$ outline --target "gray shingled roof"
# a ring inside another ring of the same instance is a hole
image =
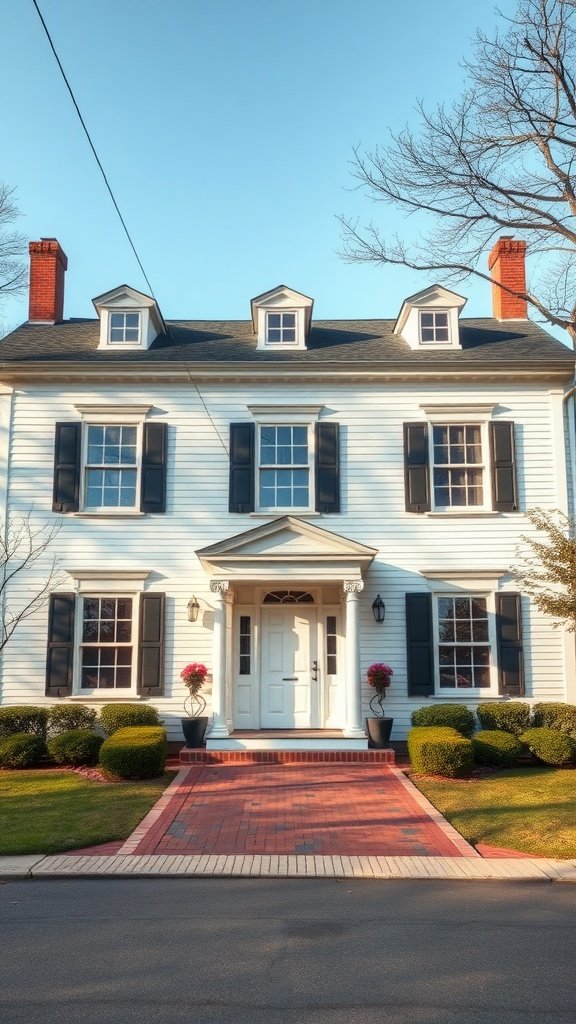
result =
[[[500,322],[491,318],[460,319],[460,337],[462,349],[453,351],[412,350],[403,339],[393,334],[395,320],[314,321],[307,343],[307,351],[256,351],[256,340],[250,321],[168,321],[168,336],[158,338],[148,351],[122,350],[111,352],[97,349],[100,325],[98,320],[72,319],[56,325],[36,325],[24,324],[0,341],[0,365],[12,363],[52,363],[60,361],[139,363],[183,361],[209,363],[236,362],[305,364],[320,363],[426,363],[432,366],[438,362],[466,364],[489,361],[517,362],[524,364],[548,362],[557,366],[574,364],[573,351],[529,321]]]

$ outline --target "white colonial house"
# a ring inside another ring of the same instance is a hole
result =
[[[232,749],[251,745],[354,748],[367,746],[363,723],[371,694],[365,674],[370,663],[384,661],[395,670],[385,707],[394,720],[393,740],[403,740],[414,708],[433,701],[576,700],[574,641],[517,592],[512,571],[520,538],[531,529],[524,512],[535,506],[571,510],[574,417],[565,398],[574,380],[574,353],[527,319],[526,305],[494,284],[494,316],[474,320],[461,316],[466,299],[436,283],[402,301],[396,320],[315,321],[312,299],[282,284],[253,298],[246,321],[164,321],[155,300],[124,284],[94,299],[95,319],[62,319],[66,257],[56,239],[31,242],[30,319],[0,342],[1,510],[5,516],[31,512],[33,521],[61,526],[46,557],[59,556],[63,573],[49,604],[21,624],[4,652],[0,700],[6,704],[72,702],[150,701],[158,708],[173,741],[178,739],[185,691],[179,672],[192,660],[208,665],[209,748]],[[489,256],[493,280],[506,286],[524,274],[525,243],[502,237]],[[47,567],[40,564],[14,578],[11,603],[25,602]]]

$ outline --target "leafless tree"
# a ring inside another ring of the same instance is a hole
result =
[[[26,243],[22,234],[12,230],[12,225],[18,216],[18,210],[14,201],[14,189],[0,182],[0,301],[7,296],[20,293],[25,289],[27,282],[27,274],[25,258],[26,248]]]
[[[477,33],[472,59],[464,63],[469,84],[459,99],[451,105],[439,104],[432,111],[418,104],[418,129],[407,128],[370,152],[355,148],[352,166],[358,185],[373,201],[388,203],[422,220],[419,240],[412,246],[399,237],[386,237],[375,222],[362,227],[358,220],[340,217],[344,230],[344,258],[354,261],[400,265],[429,272],[439,272],[455,282],[473,275],[488,280],[484,257],[498,235],[519,233],[529,244],[531,275],[527,293],[522,295],[547,323],[565,329],[576,345],[576,0],[520,0],[514,18],[501,17],[503,25],[492,37]]]
[[[576,632],[576,521],[558,510],[552,511],[532,509],[526,515],[539,532],[539,537],[523,537],[524,546],[519,552],[513,574],[521,590],[530,595],[539,610],[556,618],[556,626],[563,624],[572,632]]]
[[[10,515],[6,524],[0,523],[0,652],[4,648],[20,623],[35,613],[47,603],[51,591],[62,581],[63,575],[59,567],[59,558],[49,556],[49,549],[60,528],[59,524],[49,524],[37,525],[33,522],[31,513]],[[25,579],[30,574],[30,581]]]

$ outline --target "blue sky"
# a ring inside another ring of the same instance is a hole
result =
[[[355,144],[370,148],[407,123],[415,123],[414,106],[419,97],[431,104],[459,94],[464,80],[460,60],[469,54],[477,26],[489,31],[499,20],[491,4],[464,3],[460,0],[411,0],[405,4],[381,0],[294,0],[288,5],[268,0],[40,0],[40,6],[165,318],[248,319],[250,298],[282,282],[314,297],[316,318],[395,317],[404,297],[430,283],[424,276],[407,271],[345,264],[339,257],[339,213],[379,222],[410,236],[418,232],[418,222],[374,205],[353,188],[349,164]],[[1,116],[2,157],[0,179],[16,187],[21,216],[17,225],[27,238],[58,237],[69,258],[64,316],[94,316],[91,298],[123,282],[147,290],[85,138],[31,0],[4,0],[0,94],[6,99]],[[470,298],[463,315],[490,315],[489,289],[483,282],[468,282],[460,289]],[[8,302],[0,318],[9,329],[27,318],[27,298]],[[501,0],[499,8],[509,14],[516,8],[513,0]]]

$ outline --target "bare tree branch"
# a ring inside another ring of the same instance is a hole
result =
[[[576,7],[575,0],[519,0],[516,16],[502,19],[505,27],[491,38],[477,34],[473,59],[464,64],[470,83],[460,98],[451,105],[440,104],[429,112],[421,102],[417,107],[418,127],[391,134],[389,143],[367,151],[353,150],[352,173],[359,189],[375,202],[385,202],[417,218],[421,227],[418,240],[410,245],[397,238],[388,238],[373,222],[361,227],[353,217],[340,216],[344,241],[342,256],[349,261],[402,265],[427,272],[442,270],[448,277],[459,281],[471,275],[488,278],[477,268],[500,233],[521,233],[529,243],[529,256],[539,255],[538,273],[524,297],[548,323],[564,328],[576,342]]]
[[[521,589],[532,597],[538,609],[556,618],[555,626],[565,625],[568,630],[576,632],[576,522],[558,510],[548,511],[533,508],[526,515],[544,538],[540,540],[523,535],[524,547],[518,551],[516,564],[513,573]]]
[[[26,247],[26,241],[20,233],[10,230],[11,225],[18,218],[18,210],[13,199],[15,190],[0,182],[0,301],[7,296],[21,293],[27,287],[27,272],[25,259]]]
[[[20,623],[35,613],[47,603],[50,593],[64,580],[64,574],[60,569],[60,559],[49,555],[49,549],[60,529],[60,524],[46,524],[38,526],[33,523],[31,513],[10,515],[6,527],[0,523],[0,651],[4,648]],[[39,580],[33,576],[27,586],[26,576],[36,567],[40,576]]]

